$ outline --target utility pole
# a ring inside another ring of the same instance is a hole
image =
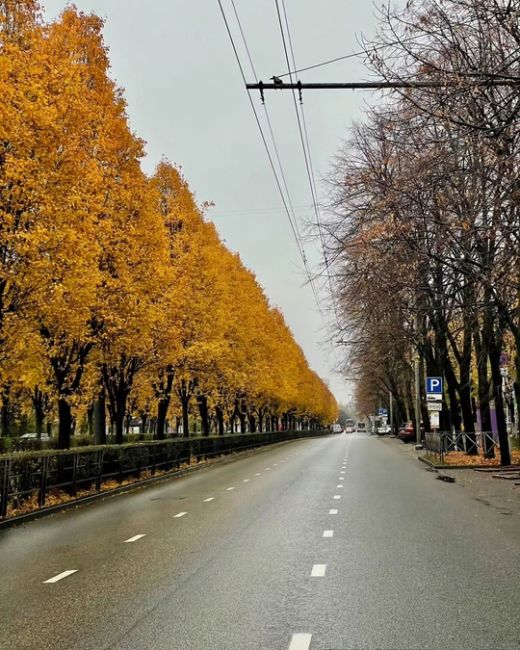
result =
[[[421,415],[420,392],[420,371],[419,356],[416,352],[414,365],[415,377],[415,405],[416,427],[416,448],[422,448],[421,423]]]
[[[391,431],[390,432],[392,436],[394,434],[393,415],[393,394],[391,390],[389,390],[389,409],[390,427]]]

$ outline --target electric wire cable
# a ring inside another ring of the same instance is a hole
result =
[[[311,195],[315,215],[317,224],[322,251],[326,267],[330,294],[336,322],[336,324],[340,330],[338,313],[333,288],[332,281],[323,234],[316,187],[308,136],[308,131],[306,125],[303,104],[300,104],[300,109],[298,109],[298,103],[296,99],[296,92],[292,90],[293,102],[297,119],[298,128]],[[279,0],[275,0],[276,7],[281,37],[289,75],[292,84],[293,80],[286,39],[283,26]],[[287,32],[287,39],[292,60],[293,68],[296,68],[296,64],[286,9],[284,0],[281,0],[281,4]]]
[[[277,75],[276,75],[279,79],[290,75],[291,74],[296,74],[328,65],[337,62],[365,55],[366,56],[374,52],[396,45],[406,44],[414,41],[424,36],[420,34],[409,38],[398,40],[372,47],[345,55],[328,60],[302,68],[298,69],[293,65],[294,70]]]
[[[298,250],[304,266],[319,312],[323,315],[322,309],[317,291],[315,287],[301,243],[298,237],[297,230],[293,222],[285,196],[282,189],[270,150],[257,112],[249,92],[247,92],[248,97],[261,137],[275,181],[278,190],[296,242]],[[222,0],[217,0],[226,29],[239,69],[245,87],[247,83],[242,64],[227,18],[222,2]]]
[[[270,117],[265,101],[263,107],[272,143],[286,195],[297,234],[300,241],[301,247],[305,256],[301,234],[299,228],[298,222],[292,202],[280,155]],[[252,57],[237,9],[235,4],[235,0],[230,0],[244,46],[254,78],[258,81],[259,79],[253,62]]]

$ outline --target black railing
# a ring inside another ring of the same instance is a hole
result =
[[[492,432],[480,432],[468,434],[464,432],[437,431],[425,433],[424,447],[435,459],[442,463],[444,462],[445,455],[450,452],[459,451],[466,453],[475,450],[478,454],[482,454],[483,450],[501,451],[498,439]]]
[[[119,445],[108,445],[59,451],[53,450],[10,454],[0,458],[0,521],[20,513],[45,508],[50,494],[65,496],[69,500],[101,492],[109,481],[121,486],[125,480],[133,481],[154,476],[158,473],[176,472],[183,466],[218,456],[284,441],[306,437],[323,435],[331,432],[326,431],[290,431],[232,435],[143,442]]]

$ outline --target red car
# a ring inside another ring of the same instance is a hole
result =
[[[416,432],[414,423],[412,421],[408,421],[401,424],[398,430],[397,437],[406,443],[411,442],[416,442]],[[420,429],[421,431],[421,438],[424,438],[424,427],[421,421]]]
[[[406,443],[410,442],[416,439],[416,433],[413,421],[408,421],[401,424],[398,430],[397,436],[401,440]]]

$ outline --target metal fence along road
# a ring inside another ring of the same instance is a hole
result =
[[[470,434],[462,432],[439,431],[441,432],[429,432],[425,433],[424,448],[440,462],[444,462],[444,458],[447,453],[456,451],[469,452],[472,447],[476,447],[477,453],[480,454],[486,449],[495,453],[500,451],[499,441],[492,432],[478,432]]]
[[[230,435],[145,442],[58,451],[54,450],[13,454],[0,459],[0,521],[8,519],[25,505],[30,503],[32,511],[45,508],[49,494],[60,493],[75,498],[79,492],[83,496],[102,492],[104,482],[113,481],[118,485],[129,479],[133,481],[155,476],[159,473],[173,473],[194,460],[198,462],[219,456],[288,440],[328,434],[326,431],[288,431]]]

